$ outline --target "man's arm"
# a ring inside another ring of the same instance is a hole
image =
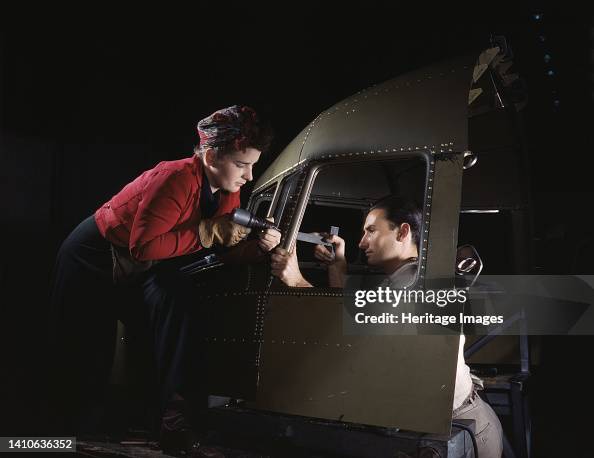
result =
[[[313,287],[302,275],[299,268],[296,250],[290,253],[286,250],[282,248],[276,248],[271,256],[271,262],[272,274],[276,276],[287,285],[291,287]]]

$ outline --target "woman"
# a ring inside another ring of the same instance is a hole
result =
[[[151,300],[157,297],[162,309],[166,285],[147,273],[154,264],[162,260],[184,255],[215,245],[234,246],[247,236],[248,230],[230,221],[228,213],[240,205],[240,188],[253,178],[251,169],[271,143],[271,129],[261,122],[253,109],[236,105],[217,111],[197,124],[200,142],[192,157],[175,161],[164,161],[141,174],[75,228],[62,244],[57,256],[54,272],[51,302],[52,310],[52,327],[51,331],[57,400],[66,419],[65,430],[73,433],[86,428],[81,422],[92,405],[100,403],[110,372],[114,350],[117,319],[122,319],[128,327],[146,331],[150,327],[158,330],[154,342],[157,358],[181,358],[159,349],[162,345],[185,347],[185,333],[180,334],[176,331],[187,326],[183,315],[176,320],[157,323],[150,323],[154,313],[136,309],[139,302],[132,298],[144,287],[144,296]],[[165,398],[181,399],[176,390],[179,383],[179,363],[164,360],[156,362],[159,368],[176,374],[162,376],[177,381],[165,389]],[[268,252],[278,244],[281,234],[273,229],[259,233],[258,239],[251,242],[260,252]],[[173,287],[179,287],[179,282],[168,283]],[[167,303],[171,305],[176,301],[167,299]]]

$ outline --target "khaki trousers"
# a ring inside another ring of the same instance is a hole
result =
[[[474,389],[468,400],[459,408],[453,412],[453,420],[466,419],[473,419],[476,423],[475,436],[478,448],[479,458],[501,458],[503,445],[502,446],[503,439],[502,426],[497,416],[491,407],[479,397]]]

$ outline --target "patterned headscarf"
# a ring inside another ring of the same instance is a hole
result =
[[[248,143],[249,135],[258,119],[255,111],[251,107],[234,105],[230,107],[219,110],[198,122],[197,127],[198,133],[200,137],[200,149],[227,147],[233,145],[235,150],[242,150],[249,146]]]

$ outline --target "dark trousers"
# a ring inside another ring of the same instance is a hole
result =
[[[135,347],[147,361],[146,383],[157,388],[155,407],[162,409],[175,391],[190,399],[197,388],[200,352],[196,344],[199,331],[199,315],[191,306],[191,283],[177,273],[177,269],[169,269],[167,263],[163,263],[147,274],[141,283],[130,287],[114,286],[112,279],[112,257],[109,243],[99,232],[92,215],[77,226],[62,244],[55,263],[51,301],[50,328],[50,378],[56,412],[65,423],[57,429],[74,432],[94,428],[83,423],[93,409],[103,405],[113,359],[118,318],[125,324],[127,337],[136,343]]]
[[[175,263],[171,264],[165,262],[153,268],[143,284],[143,302],[148,313],[157,373],[160,389],[160,406],[164,409],[174,393],[180,395],[196,408],[206,407],[206,396],[203,389],[201,369],[203,365],[204,352],[200,342],[200,336],[204,335],[206,324],[202,317],[200,306],[193,298],[197,293],[189,278],[179,272]]]

